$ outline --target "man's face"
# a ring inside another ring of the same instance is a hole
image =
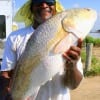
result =
[[[48,19],[54,15],[55,15],[56,11],[56,8],[55,3],[53,3],[47,2],[49,3],[45,2],[44,2],[37,4],[33,4],[32,11],[33,11],[35,20],[39,23],[43,23],[44,21]]]

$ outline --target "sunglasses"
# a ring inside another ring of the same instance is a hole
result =
[[[38,6],[40,6],[44,3],[45,3],[49,6],[52,6],[56,4],[56,2],[37,2],[39,3],[35,3],[35,5],[33,2],[33,5]]]

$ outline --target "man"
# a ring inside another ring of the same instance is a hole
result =
[[[8,37],[5,45],[5,49],[3,59],[1,66],[0,86],[0,93],[3,98],[2,100],[7,100],[9,96],[4,99],[4,95],[5,97],[8,93],[9,94],[10,89],[9,87],[11,78],[13,74],[12,73],[16,64],[17,61],[23,52],[25,48],[25,46],[29,38],[32,34],[35,29],[42,23],[57,13],[56,6],[56,1],[54,0],[32,0],[30,9],[32,14],[34,14],[34,20],[33,25],[19,30],[11,33]],[[43,85],[40,88],[36,96],[35,97],[33,93],[33,96],[26,98],[26,100],[63,100],[70,100],[69,89],[75,89],[79,84],[82,79],[83,75],[82,74],[82,65],[80,59],[80,55],[82,42],[80,39],[77,46],[71,46],[69,50],[65,52],[62,56],[66,59],[65,69],[65,73],[62,78],[59,73],[53,77],[53,78]]]

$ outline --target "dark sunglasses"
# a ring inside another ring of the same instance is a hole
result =
[[[34,4],[33,2],[33,5],[37,6],[41,6],[42,4],[42,3],[46,3],[48,6],[52,6],[56,4],[56,2],[40,2],[40,3],[36,3]]]

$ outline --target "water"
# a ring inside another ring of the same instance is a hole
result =
[[[89,35],[95,38],[100,38],[100,33],[90,33]]]

